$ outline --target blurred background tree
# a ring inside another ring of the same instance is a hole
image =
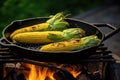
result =
[[[0,0],[0,17],[1,15],[0,20],[0,38],[1,36],[2,30],[11,22],[15,20],[25,19],[26,18],[41,17],[48,16],[53,14],[53,15],[59,12],[64,12],[72,15],[68,17],[70,17],[74,16],[78,14],[80,14],[86,11],[97,7],[105,3],[106,0],[91,0],[93,1],[89,0],[70,0],[72,1],[68,0]]]

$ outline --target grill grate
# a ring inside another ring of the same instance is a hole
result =
[[[114,60],[111,55],[108,54],[113,53],[111,51],[107,50],[107,47],[104,47],[104,44],[100,44],[102,45],[95,51],[97,52],[93,53],[95,54],[86,59],[81,60],[80,62],[86,62],[91,61],[89,62],[94,61],[94,62],[97,61],[113,61],[114,63]],[[27,59],[20,57],[16,54],[14,53],[10,53],[12,52],[8,49],[10,48],[2,48],[1,46],[0,51],[0,62],[14,62],[23,61]],[[28,58],[28,60],[29,60],[29,59]]]
[[[73,75],[72,75],[67,71],[66,70],[64,67],[68,64],[64,64],[64,66],[60,67],[52,64],[40,62],[41,61],[32,60],[21,57],[20,57],[16,54],[15,53],[11,53],[10,49],[8,48],[3,48],[1,45],[0,52],[0,64],[1,62],[0,67],[1,67],[0,70],[1,68],[0,73],[1,73],[0,75],[1,79],[0,80],[5,80],[10,76],[8,72],[8,76],[7,74],[3,79],[3,74],[2,76],[3,72],[3,64],[7,63],[22,62],[32,64],[39,66],[47,67],[55,69],[59,69],[61,71],[56,74],[61,74],[65,73],[63,74],[68,75],[67,78],[71,78],[68,80],[78,80],[74,78]],[[104,44],[101,44],[99,48],[98,48],[94,54],[95,55],[90,56],[89,58],[80,60],[78,64],[81,63],[79,64],[83,63],[96,62],[94,63],[99,62],[104,62],[102,63],[111,62],[115,62],[115,59],[110,55],[109,54],[113,53],[106,48],[108,47],[104,47]],[[89,77],[92,77],[90,74]],[[57,77],[59,77],[58,75]],[[104,77],[103,75],[102,77]],[[65,78],[64,76],[63,78]],[[76,66],[76,63],[75,64]]]

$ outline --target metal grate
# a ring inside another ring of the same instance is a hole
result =
[[[12,52],[8,49],[10,48],[1,47],[0,50],[0,64],[1,62],[0,67],[1,67],[0,70],[1,68],[0,73],[1,73],[0,75],[1,79],[0,80],[6,80],[11,73],[10,73],[3,78],[3,74],[2,76],[3,72],[3,64],[7,63],[22,62],[36,65],[46,67],[57,69],[61,70],[60,71],[60,73],[58,74],[64,73],[64,74],[68,76],[66,77],[70,80],[78,80],[76,79],[67,71],[66,70],[64,67],[64,66],[68,65],[66,64],[65,63],[63,67],[59,67],[52,64],[45,63],[38,61],[28,59],[24,58],[22,58],[18,56],[14,53],[10,53]],[[113,53],[106,48],[108,47],[104,47],[104,44],[101,44],[99,48],[98,48],[94,54],[95,55],[93,55],[88,58],[80,60],[78,64],[84,63],[95,62],[104,62],[102,63],[111,62],[115,62],[115,59],[110,55],[109,54]],[[102,77],[104,77],[103,74]]]
[[[106,46],[105,48],[103,43],[96,51],[97,52],[93,53],[95,54],[86,59],[81,60],[80,62],[86,62],[91,61],[89,62],[94,61],[94,62],[97,61],[114,61],[114,60],[111,55],[108,54],[113,53],[111,51],[107,50],[107,48]],[[19,57],[17,54],[13,53],[10,52],[9,48],[2,48],[1,46],[0,51],[0,62],[19,62],[24,61],[27,59],[23,58]],[[27,61],[28,60],[29,60],[28,58]]]

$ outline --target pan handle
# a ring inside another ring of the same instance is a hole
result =
[[[106,34],[105,35],[104,41],[105,40],[112,36],[120,31],[120,27],[118,28],[115,27],[110,24],[100,23],[94,23],[92,24],[98,27],[107,27],[113,30],[111,31]]]
[[[4,39],[4,37],[3,37],[1,38],[0,39],[0,46],[3,47],[8,47],[6,48],[10,47],[13,47],[14,45],[15,44],[11,44]]]

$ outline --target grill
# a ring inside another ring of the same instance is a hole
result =
[[[71,63],[58,63],[54,62],[50,63],[40,61],[32,59],[30,59],[20,56],[16,53],[12,53],[12,52],[9,48],[9,47],[0,46],[0,80],[26,80],[25,75],[23,74],[16,75],[17,72],[15,71],[19,71],[21,70],[17,69],[22,63],[27,63],[39,66],[40,67],[47,67],[51,69],[57,70],[59,71],[55,73],[54,76],[56,80],[120,80],[119,75],[120,77],[120,67],[119,69],[120,63],[120,57],[113,53],[113,48],[111,51],[108,47],[109,45],[106,47],[104,43],[103,42],[94,52],[93,50],[93,55],[92,55],[87,58],[81,60],[81,59],[75,62]],[[84,20],[90,22],[90,21],[94,23],[95,22],[100,23],[100,21],[104,22],[104,21],[100,20],[93,20],[95,19],[93,18],[98,19],[95,17],[102,18],[106,16],[107,15],[98,17],[100,14],[98,12],[101,12],[102,15],[102,11],[99,11],[106,9],[106,12],[112,8],[108,8],[112,6],[111,5],[107,6],[101,8],[91,12],[91,11],[85,14],[78,16],[74,17],[76,18]],[[80,71],[82,71],[82,73],[78,76],[76,78],[65,68],[68,66],[72,66],[74,65],[78,67],[82,65],[82,67],[80,67]],[[11,65],[11,63],[13,63],[12,68],[6,75],[4,75],[4,71],[6,67],[10,67]],[[107,24],[108,23],[117,23],[118,26],[118,19],[117,21],[113,20],[112,22],[108,20]],[[54,65],[53,63],[59,64],[63,64],[62,66]],[[44,80],[52,80],[49,77]],[[114,10],[113,4],[112,7],[113,7],[112,9],[114,12],[113,8]],[[96,67],[96,68],[94,71],[93,69]],[[97,13],[99,14],[97,16],[96,12]],[[93,70],[93,72],[90,71]],[[110,12],[112,12],[111,10]],[[92,68],[91,66],[92,64]],[[115,6],[116,8],[116,5]],[[94,14],[94,17],[93,16]],[[105,22],[106,23],[106,20]]]
[[[15,74],[15,73],[14,69],[17,67],[13,67],[13,69],[8,73],[7,74],[7,75],[3,77],[4,67],[5,67],[4,64],[8,65],[9,67],[9,63],[17,63],[19,65],[21,62],[33,64],[39,66],[46,67],[59,70],[59,72],[55,74],[57,74],[57,80],[82,80],[81,76],[77,78],[77,79],[73,77],[74,76],[70,74],[65,68],[66,65],[81,65],[81,63],[84,67],[84,64],[87,64],[87,69],[85,68],[81,70],[83,70],[83,74],[85,74],[85,72],[90,79],[91,80],[118,80],[117,77],[117,75],[120,75],[116,72],[119,72],[115,69],[119,69],[114,67],[117,67],[119,64],[119,58],[117,58],[115,54],[114,54],[109,50],[108,49],[108,48],[103,45],[105,44],[101,44],[100,46],[93,55],[88,58],[81,60],[80,59],[77,63],[73,64],[63,63],[65,64],[61,67],[48,63],[44,63],[39,61],[27,59],[26,58],[17,56],[15,53],[10,53],[10,52],[9,48],[6,48],[1,46],[0,51],[0,78],[1,78],[0,80],[9,80],[9,77],[14,74]],[[93,75],[88,73],[88,67],[89,69],[88,63],[90,64],[92,63],[97,64],[95,63],[99,64],[98,63],[100,64],[96,66],[99,66],[100,70],[98,69],[93,73],[95,73],[97,74],[93,76]],[[17,77],[19,77],[20,80],[27,80],[24,78],[24,74],[23,76],[19,75],[20,76],[14,77],[11,78],[14,80],[18,80]],[[85,80],[89,80],[89,79],[85,79]],[[61,77],[63,78],[60,78]]]

